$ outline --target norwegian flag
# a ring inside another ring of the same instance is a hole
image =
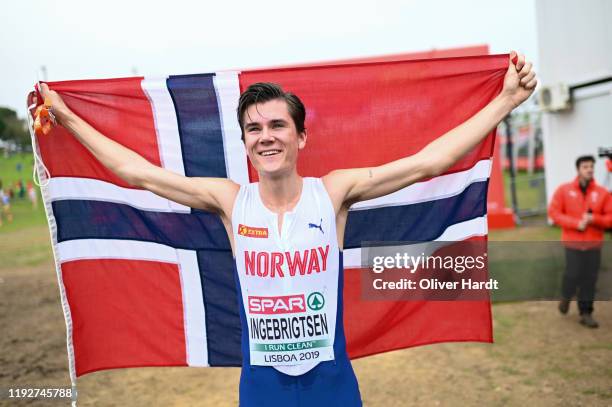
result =
[[[49,171],[48,185],[42,189],[50,228],[64,313],[66,318],[70,370],[73,378],[96,370],[143,366],[239,366],[241,337],[234,263],[223,224],[216,215],[182,205],[127,184],[106,169],[66,130],[57,126],[50,135],[38,138],[40,155]],[[70,108],[102,133],[162,167],[186,176],[227,177],[241,184],[257,181],[257,174],[248,163],[236,118],[236,106],[241,91],[256,81],[274,82],[302,98],[307,110],[308,145],[300,154],[297,171],[303,176],[321,176],[334,169],[379,165],[417,152],[422,147],[475,114],[500,92],[509,57],[505,55],[422,60],[369,62],[175,76],[159,79],[141,78],[49,82],[50,89],[58,91]],[[492,341],[490,301],[363,301],[360,287],[361,245],[363,241],[458,241],[487,236],[486,199],[494,141],[494,133],[443,175],[413,185],[387,196],[354,205],[349,212],[344,245],[344,319],[349,353],[352,358],[418,345],[446,341]],[[48,180],[39,166],[41,181]]]

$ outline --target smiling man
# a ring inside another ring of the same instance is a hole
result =
[[[271,83],[258,83],[251,86],[241,95],[237,113],[248,158],[258,172],[259,182],[240,186],[229,179],[185,177],[156,166],[137,154],[101,134],[73,113],[56,93],[43,84],[42,91],[59,123],[68,129],[103,164],[128,183],[185,205],[217,213],[225,226],[235,259],[241,321],[243,365],[240,384],[240,404],[244,406],[325,406],[329,405],[358,406],[362,404],[357,381],[347,354],[343,326],[342,297],[343,265],[342,246],[349,207],[354,203],[387,195],[418,181],[441,174],[484,139],[508,113],[531,95],[536,85],[535,73],[521,54],[513,64],[510,57],[501,93],[473,117],[432,142],[416,154],[377,167],[335,170],[321,178],[301,177],[297,170],[299,151],[306,148],[305,109],[298,97]]]

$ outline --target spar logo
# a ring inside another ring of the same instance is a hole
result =
[[[268,228],[264,227],[252,227],[241,224],[239,224],[238,229],[238,234],[243,236],[255,238],[268,238]]]
[[[268,296],[264,297],[260,296],[248,296],[248,302],[249,312],[252,314],[285,314],[306,312],[306,303],[304,294],[298,295],[276,296]]]
[[[307,304],[310,309],[314,311],[317,311],[322,309],[325,303],[325,300],[323,295],[319,292],[314,292],[309,295],[307,300]]]

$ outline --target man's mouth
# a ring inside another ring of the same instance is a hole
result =
[[[281,153],[281,150],[267,150],[265,151],[259,152],[258,154],[262,156],[272,156]]]

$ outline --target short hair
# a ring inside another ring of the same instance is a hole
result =
[[[273,100],[284,100],[287,105],[288,111],[295,125],[298,132],[305,132],[305,126],[304,124],[306,115],[305,108],[301,100],[294,94],[289,92],[285,92],[278,84],[267,82],[259,82],[251,85],[241,94],[237,110],[238,121],[241,129],[241,137],[244,142],[244,122],[243,115],[250,106],[260,103],[264,103]]]
[[[585,155],[577,158],[575,163],[576,169],[579,169],[581,163],[586,162],[590,162],[595,163],[595,159],[594,156],[590,155]]]

